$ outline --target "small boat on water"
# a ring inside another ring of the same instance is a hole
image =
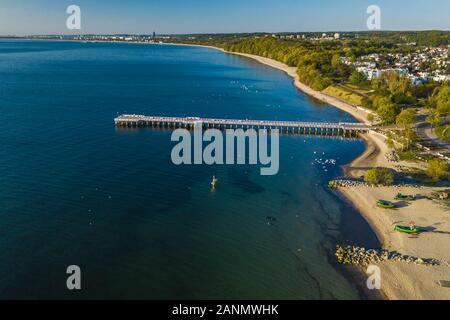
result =
[[[218,182],[218,178],[217,180],[215,176],[213,176],[211,184],[212,188],[215,188]]]
[[[404,233],[413,234],[418,234],[422,232],[421,228],[416,226],[395,226],[394,229],[396,231]]]
[[[380,200],[377,202],[377,206],[381,208],[387,209],[391,209],[395,208],[395,204],[389,201],[384,200]]]
[[[404,195],[400,193],[398,193],[394,199],[398,201],[402,201],[400,200],[407,201],[412,201],[416,200],[416,195]]]

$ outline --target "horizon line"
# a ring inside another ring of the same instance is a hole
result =
[[[265,34],[287,34],[326,33],[367,33],[402,32],[430,32],[434,31],[441,32],[450,32],[450,29],[387,29],[385,30],[339,30],[317,31],[280,31],[276,32],[266,31],[238,32],[215,32],[193,33],[156,33],[156,35],[161,36],[180,36],[203,35],[238,35]],[[19,35],[15,34],[7,35],[1,35],[0,33],[0,38],[5,37],[15,37],[20,38],[38,36],[101,36],[128,35],[143,36],[152,35],[152,33],[138,33],[134,32],[130,33],[125,32],[123,33],[75,33],[33,34]]]

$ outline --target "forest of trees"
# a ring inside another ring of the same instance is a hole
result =
[[[339,58],[346,53],[342,48],[336,48],[325,45],[321,46],[316,46],[306,43],[299,43],[283,41],[278,40],[271,37],[264,37],[266,38],[250,39],[241,41],[227,42],[222,45],[225,50],[239,52],[254,54],[277,60],[289,65],[297,67],[300,80],[311,87],[316,90],[323,90],[334,82],[348,78],[351,74],[351,69],[347,66],[341,64]]]
[[[446,83],[441,86],[435,88],[432,95],[429,97],[427,105],[432,109],[432,113],[428,116],[427,121],[435,126],[439,125],[442,117],[450,116],[450,84]]]

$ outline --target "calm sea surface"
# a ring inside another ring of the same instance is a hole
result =
[[[283,73],[248,59],[225,54],[211,49],[177,46],[0,40],[0,298],[166,298],[343,299],[362,298],[356,287],[334,266],[333,247],[338,241],[349,240],[375,245],[376,241],[358,214],[326,188],[327,181],[341,174],[339,166],[350,161],[364,151],[362,141],[284,135],[280,139],[280,172],[274,176],[259,176],[259,166],[176,166],[171,163],[170,153],[174,143],[170,141],[171,131],[151,130],[119,130],[114,127],[113,118],[122,112],[153,115],[321,121],[354,121],[350,116],[330,106],[313,101],[295,89],[290,78]],[[79,264],[82,272],[82,291],[73,292],[66,289],[66,267]],[[212,193],[210,186],[212,174],[219,178],[219,187]],[[326,159],[336,159],[336,165],[322,164]],[[268,226],[266,217],[275,217],[276,221]]]

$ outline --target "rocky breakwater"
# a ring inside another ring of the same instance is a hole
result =
[[[360,180],[340,179],[335,179],[337,180],[332,180],[328,182],[328,187],[332,189],[344,188],[357,187],[376,187],[378,186],[370,185],[365,182]],[[399,183],[401,184],[389,185],[389,187],[396,189],[408,187],[410,188],[414,188],[423,189],[424,187],[417,184]],[[382,186],[381,184],[380,187]]]
[[[366,249],[362,247],[353,246],[347,245],[348,246],[337,245],[335,255],[339,263],[347,265],[354,265],[367,266],[385,261],[389,261],[411,263],[418,265],[430,266],[439,265],[439,261],[431,258],[420,258],[401,254],[395,251],[391,251],[384,249]]]
[[[329,188],[337,189],[336,188],[356,187],[361,186],[359,187],[368,186],[368,184],[362,181],[354,180],[343,179],[339,179],[337,180],[328,181],[330,182],[328,184]]]
[[[400,159],[398,155],[395,151],[390,151],[385,154],[385,156],[388,162],[393,163],[397,163],[401,160]]]

